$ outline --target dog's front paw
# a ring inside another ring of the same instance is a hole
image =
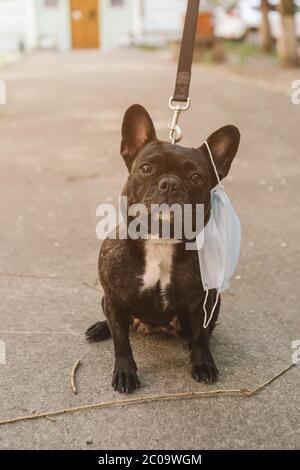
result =
[[[120,359],[116,361],[112,381],[112,385],[114,389],[122,393],[132,393],[135,389],[139,387],[140,383],[136,372],[137,368],[135,363],[132,358],[128,359]]]
[[[219,373],[215,363],[213,359],[211,358],[212,359],[203,360],[201,363],[192,365],[192,377],[197,381],[203,381],[207,383],[213,383],[217,381]]]

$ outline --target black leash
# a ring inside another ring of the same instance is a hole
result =
[[[180,112],[188,109],[190,105],[189,90],[191,78],[191,72],[195,42],[198,17],[200,0],[188,0],[187,8],[179,58],[174,94],[169,100],[169,106],[174,112],[173,120],[169,126],[170,132],[169,139],[174,144],[181,140],[182,134],[181,130],[177,123],[179,118]],[[173,104],[176,102],[181,104]]]

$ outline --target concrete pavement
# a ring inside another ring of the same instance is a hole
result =
[[[105,55],[94,52],[57,54],[53,53],[37,53],[0,69],[0,77],[7,85],[7,106],[0,106],[0,319],[0,340],[6,341],[7,365],[0,365],[0,419],[46,410],[52,410],[121,398],[110,386],[113,357],[112,343],[86,344],[83,334],[85,329],[101,315],[99,292],[82,285],[96,280],[99,243],[95,234],[97,204],[106,201],[116,201],[127,172],[119,155],[121,121],[125,109],[134,102],[142,103],[153,117],[159,136],[166,139],[170,113],[166,104],[173,89],[176,65],[168,60],[165,54],[125,50]],[[253,387],[265,381],[291,362],[291,342],[300,338],[299,301],[300,158],[299,147],[300,106],[293,105],[287,93],[234,76],[221,69],[195,65],[191,89],[192,107],[181,119],[185,145],[200,145],[209,134],[222,125],[232,123],[240,128],[242,139],[239,154],[225,183],[228,192],[241,217],[243,232],[241,261],[230,290],[224,294],[220,322],[213,339],[213,352],[220,371],[219,388]],[[43,449],[107,449],[122,448],[169,449],[228,448],[237,449],[300,448],[300,369],[295,368],[254,398],[221,397],[165,402],[85,412],[56,417],[55,422],[43,419],[0,427],[0,448]],[[210,386],[194,382],[190,376],[188,350],[183,341],[133,336],[132,343],[143,387],[135,395],[206,389]],[[70,370],[77,359],[83,360],[78,373],[79,394],[75,397],[68,386]]]

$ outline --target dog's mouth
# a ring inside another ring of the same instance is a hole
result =
[[[184,220],[181,213],[176,214],[168,209],[164,210],[156,210],[156,208],[148,211],[142,216],[137,217],[139,218],[130,217],[130,223],[128,227],[130,238],[136,238],[134,231],[138,230],[141,239],[164,239],[168,240],[173,239],[177,239],[182,240],[182,236],[184,224]]]
[[[144,211],[140,213],[135,217],[131,214],[128,227],[129,237],[134,239],[139,238],[143,239],[162,240],[187,241],[194,240],[196,236],[203,228],[203,216],[200,220],[193,204],[163,204],[156,204],[144,205]],[[136,233],[138,230],[138,238]]]
[[[133,223],[129,227],[129,237],[136,239],[136,233],[130,233],[137,230],[141,233],[138,238],[158,240],[175,240],[184,241],[194,239],[195,237],[185,236],[188,228],[188,234],[194,231],[195,208],[196,204],[191,202],[191,196],[180,179],[176,179],[168,176],[165,179],[166,186],[164,186],[164,179],[162,178],[154,184],[148,184],[144,190],[144,194],[136,198],[135,202],[129,209],[129,218]]]

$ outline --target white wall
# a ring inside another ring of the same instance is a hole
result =
[[[125,43],[128,37],[132,37],[133,33],[134,17],[134,6],[135,0],[123,0],[122,6],[111,6],[111,0],[100,0],[100,7],[101,23],[100,30],[101,39],[100,43],[103,50],[107,50],[116,47]]]
[[[23,3],[25,7],[24,36],[25,50],[30,50],[36,48],[38,44],[38,30],[37,19],[36,0],[24,0]]]
[[[71,46],[71,42],[69,0],[58,0],[57,7],[45,7],[45,0],[0,0],[0,53],[10,53],[17,52],[21,46],[25,50],[31,50],[37,47],[44,46],[55,47],[60,50],[68,50]]]
[[[69,0],[58,0],[57,6],[45,6],[45,0],[36,0],[37,12],[38,34],[39,47],[51,47],[56,48],[59,50],[68,50],[71,46],[71,36],[70,13],[70,4]]]
[[[132,31],[135,42],[140,42],[142,37],[143,31],[143,17],[142,19],[143,4],[144,0],[132,0],[131,10],[132,12]]]
[[[107,50],[126,43],[126,38],[131,42],[140,43],[147,42],[151,43],[162,42],[160,38],[174,38],[179,37],[182,29],[182,22],[185,12],[187,0],[123,0],[122,6],[111,6],[111,0],[99,0],[101,7],[101,43],[102,49]],[[140,16],[142,11],[144,11],[144,16]]]
[[[185,12],[187,1],[185,0],[144,0],[144,7],[145,11],[144,22],[144,33],[155,32],[159,32],[167,36],[177,34],[181,29],[183,19]]]
[[[25,10],[25,4],[24,0],[0,0],[0,52],[4,53],[9,52],[16,52],[21,46],[25,47],[24,29],[26,13]]]
[[[36,0],[0,0],[0,52],[5,53],[13,53],[19,51],[20,49],[29,50],[35,48],[37,45],[37,33]]]

